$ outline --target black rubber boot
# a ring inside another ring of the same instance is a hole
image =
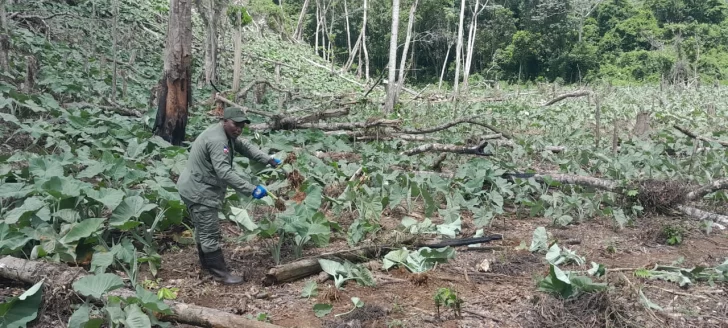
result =
[[[197,250],[201,267],[204,270],[208,270],[208,266],[204,255],[202,250],[200,244],[197,244]]]
[[[224,258],[221,248],[211,253],[204,254],[205,259],[207,268],[212,275],[215,280],[224,284],[230,285],[235,284],[240,284],[245,280],[241,277],[232,275],[228,270]]]

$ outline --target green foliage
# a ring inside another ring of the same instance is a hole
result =
[[[229,5],[226,13],[231,25],[235,27],[242,27],[246,26],[252,22],[252,18],[249,14],[244,6],[238,5]]]
[[[681,244],[683,240],[684,229],[679,226],[669,225],[664,225],[661,231],[661,235],[664,239],[665,243],[672,246]]]
[[[461,317],[461,308],[464,300],[459,297],[456,291],[449,288],[439,288],[436,292],[433,298],[435,303],[435,307],[436,307],[438,318],[440,314],[439,310],[441,306],[446,308],[450,308],[454,313],[457,317]]]
[[[147,290],[140,285],[137,286],[135,296],[124,298],[107,295],[111,292],[124,286],[122,279],[117,275],[109,273],[85,276],[74,283],[72,288],[80,295],[87,297],[86,302],[77,308],[69,318],[68,327],[99,327],[105,320],[109,327],[127,327],[152,328],[152,323],[166,328],[169,324],[160,322],[155,318],[155,313],[159,313],[169,315],[173,314],[169,307],[162,300],[176,298],[176,291],[164,288],[157,294]],[[101,300],[104,305],[98,309],[90,300]],[[102,317],[91,316],[92,313],[99,313]]]
[[[588,277],[575,275],[570,272],[563,272],[557,265],[549,264],[549,274],[538,282],[538,290],[549,293],[564,299],[567,299],[576,297],[583,293],[588,293],[600,291],[607,289],[607,285],[603,283],[595,283]]]
[[[316,316],[320,318],[325,316],[331,312],[333,308],[333,306],[329,304],[318,303],[313,306],[313,309]]]
[[[332,260],[322,259],[317,260],[321,266],[322,270],[332,276],[334,280],[336,288],[341,288],[346,281],[351,280],[355,280],[359,285],[371,287],[376,285],[376,282],[373,276],[369,270],[361,265],[354,264],[345,260],[343,264]]]
[[[448,247],[437,249],[432,249],[428,247],[424,247],[414,251],[410,251],[405,248],[397,250],[391,251],[384,256],[382,269],[387,270],[395,266],[400,265],[404,266],[410,271],[414,273],[420,273],[425,272],[433,268],[438,263],[445,263],[450,259],[455,258],[455,249]]]
[[[10,297],[0,304],[0,326],[5,327],[16,327],[18,328],[25,327],[32,321],[36,319],[40,305],[41,305],[43,291],[42,289],[44,280],[41,280],[18,296]]]

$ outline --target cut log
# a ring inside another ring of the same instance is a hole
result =
[[[619,184],[614,181],[603,179],[586,176],[582,176],[563,174],[534,174],[533,176],[536,181],[544,183],[548,180],[551,180],[559,182],[563,184],[572,184],[599,189],[612,192],[618,191]]]
[[[70,267],[64,264],[51,263],[47,262],[26,260],[10,256],[6,256],[0,259],[0,277],[34,284],[46,277],[45,282],[54,288],[70,286],[77,280],[89,275],[86,271],[78,267]],[[281,328],[280,326],[253,320],[226,312],[211,308],[173,301],[165,300],[164,302],[170,307],[174,314],[170,316],[159,314],[160,319],[168,321],[175,321],[181,323],[200,327],[239,328]],[[135,296],[136,292],[126,288],[110,291],[107,296],[116,296],[125,298]]]
[[[587,90],[580,90],[582,91],[578,91],[564,94],[558,96],[542,105],[543,106],[549,106],[568,98],[572,98],[586,96],[592,94],[592,92]]]
[[[683,205],[677,205],[676,207],[680,212],[693,218],[699,220],[708,220],[722,224],[728,224],[728,216],[718,214],[705,211],[695,208]]]
[[[439,248],[449,246],[462,246],[471,244],[484,243],[489,241],[502,239],[502,235],[492,235],[483,237],[471,238],[452,239],[437,242],[421,243],[416,242],[413,235],[401,241],[395,245],[388,245],[366,246],[343,251],[322,254],[312,257],[302,259],[292,262],[274,267],[269,270],[262,282],[264,286],[294,281],[319,273],[322,270],[318,261],[320,259],[326,259],[339,261],[346,260],[356,263],[375,257],[379,257],[382,252],[401,248],[406,245],[411,245],[414,247],[422,247]]]
[[[701,187],[698,189],[687,194],[687,200],[696,200],[706,195],[716,191],[721,190],[728,189],[728,179],[720,179],[722,180],[717,180],[710,183],[706,185]]]
[[[728,147],[728,141],[723,141],[700,136],[692,132],[685,128],[678,125],[674,125],[673,127],[689,137],[695,139],[709,142],[713,143],[717,143],[725,147]]]
[[[493,155],[483,152],[484,148],[489,144],[487,139],[474,146],[467,146],[451,145],[435,143],[427,144],[419,146],[415,148],[410,149],[400,153],[402,155],[410,156],[426,152],[430,152],[466,154],[470,154],[482,156],[486,156]]]

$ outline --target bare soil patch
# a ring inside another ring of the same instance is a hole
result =
[[[699,264],[714,266],[723,261],[728,251],[728,237],[725,232],[715,231],[708,236],[698,228],[698,223],[656,217],[639,219],[636,225],[617,232],[608,221],[594,220],[564,229],[549,227],[549,219],[505,220],[496,220],[486,233],[501,233],[505,238],[488,245],[505,247],[498,251],[463,251],[465,247],[459,247],[457,257],[427,273],[426,281],[416,281],[409,272],[371,270],[378,278],[376,287],[362,287],[351,281],[341,290],[336,290],[331,279],[319,284],[318,297],[301,298],[301,290],[307,281],[320,279],[314,276],[295,282],[263,287],[261,283],[267,269],[275,265],[267,246],[270,241],[255,240],[241,244],[235,242],[237,227],[224,223],[223,230],[228,240],[224,247],[229,266],[237,273],[246,275],[247,281],[239,286],[223,286],[200,274],[195,246],[185,246],[164,252],[160,286],[180,287],[179,300],[255,317],[259,313],[267,313],[271,322],[288,327],[604,327],[604,317],[609,318],[610,327],[663,327],[669,320],[677,326],[725,327],[726,308],[728,294],[715,292],[725,287],[694,286],[694,290],[709,290],[710,294],[701,293],[702,298],[675,294],[668,291],[680,289],[677,285],[661,281],[641,280],[633,276],[631,271],[610,272],[610,279],[619,279],[620,272],[634,285],[657,286],[642,288],[644,294],[653,302],[669,308],[677,315],[651,315],[639,302],[639,296],[627,282],[615,283],[615,290],[564,301],[537,291],[535,278],[546,276],[549,268],[542,255],[514,249],[523,241],[529,245],[534,228],[545,225],[552,237],[560,240],[577,238],[580,244],[563,246],[592,261],[606,265],[608,269],[651,268],[656,264],[669,264],[681,259],[683,268]],[[456,290],[464,301],[462,317],[457,319],[451,311],[444,311],[437,317],[433,297],[440,286]],[[694,228],[686,230],[682,244],[675,246],[664,245],[651,238],[645,238],[645,233],[676,222]],[[304,248],[304,256],[348,248],[345,238],[332,236],[332,244],[325,249]],[[317,303],[333,304],[333,312],[322,318],[316,317],[312,307]],[[364,307],[338,317],[333,316],[350,311],[353,307],[350,297],[358,297],[365,303]],[[291,248],[285,244],[280,256],[282,263],[294,260]],[[486,258],[492,263],[489,272],[478,272],[477,267]],[[385,216],[381,225],[396,226],[396,220]],[[570,270],[588,270],[588,263],[585,267],[566,266]],[[687,295],[693,291],[680,290]]]

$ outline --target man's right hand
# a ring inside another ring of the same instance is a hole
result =
[[[267,190],[261,185],[257,185],[252,194],[253,198],[258,199],[260,199],[266,196],[267,194]]]

